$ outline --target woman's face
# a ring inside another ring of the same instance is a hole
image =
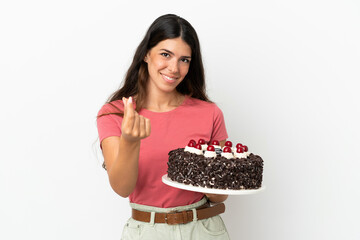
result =
[[[149,92],[160,91],[168,93],[175,91],[176,86],[180,84],[185,77],[188,72],[190,64],[191,58],[191,50],[190,46],[179,37],[179,38],[170,39],[164,40],[160,42],[149,51],[144,60],[146,63],[147,61],[149,76],[148,83],[147,87]]]

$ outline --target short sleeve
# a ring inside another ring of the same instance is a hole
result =
[[[114,114],[110,114],[101,116],[103,114],[114,112],[108,105],[104,105],[100,110],[98,113],[97,124],[98,133],[99,137],[100,147],[101,149],[101,142],[106,138],[112,136],[121,136],[121,127],[122,117],[119,116]]]
[[[216,140],[220,141],[224,140],[228,138],[227,130],[226,129],[224,117],[222,112],[220,108],[219,108],[216,104],[214,110],[213,127],[213,131],[211,136],[211,140]]]

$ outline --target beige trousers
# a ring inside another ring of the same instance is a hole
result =
[[[169,225],[164,223],[154,223],[155,212],[162,212],[160,213],[168,212],[192,210],[206,203],[206,197],[201,200],[193,204],[185,206],[181,206],[173,208],[160,208],[130,203],[130,206],[135,209],[142,211],[152,212],[152,220],[149,222],[145,222],[137,221],[131,218],[127,222],[124,227],[121,240],[203,240],[230,240],[229,236],[223,221],[220,215],[201,220],[195,220],[186,224]]]

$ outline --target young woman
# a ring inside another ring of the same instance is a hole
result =
[[[188,21],[178,16],[169,14],[157,18],[149,28],[144,38],[138,47],[134,56],[133,61],[126,75],[123,86],[113,94],[99,112],[97,120],[100,143],[104,158],[104,167],[107,171],[111,186],[116,193],[123,197],[129,197],[132,212],[132,216],[125,225],[122,239],[229,239],[225,226],[219,214],[225,211],[223,202],[228,196],[187,191],[171,187],[162,183],[161,177],[167,173],[168,152],[173,149],[186,146],[190,139],[220,140],[222,147],[228,136],[226,130],[223,115],[220,109],[208,99],[205,90],[205,80],[199,41],[195,31]]]

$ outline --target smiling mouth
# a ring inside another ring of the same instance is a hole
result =
[[[163,74],[160,75],[162,75],[164,80],[167,82],[171,83],[175,82],[178,78],[174,77],[170,77]]]

